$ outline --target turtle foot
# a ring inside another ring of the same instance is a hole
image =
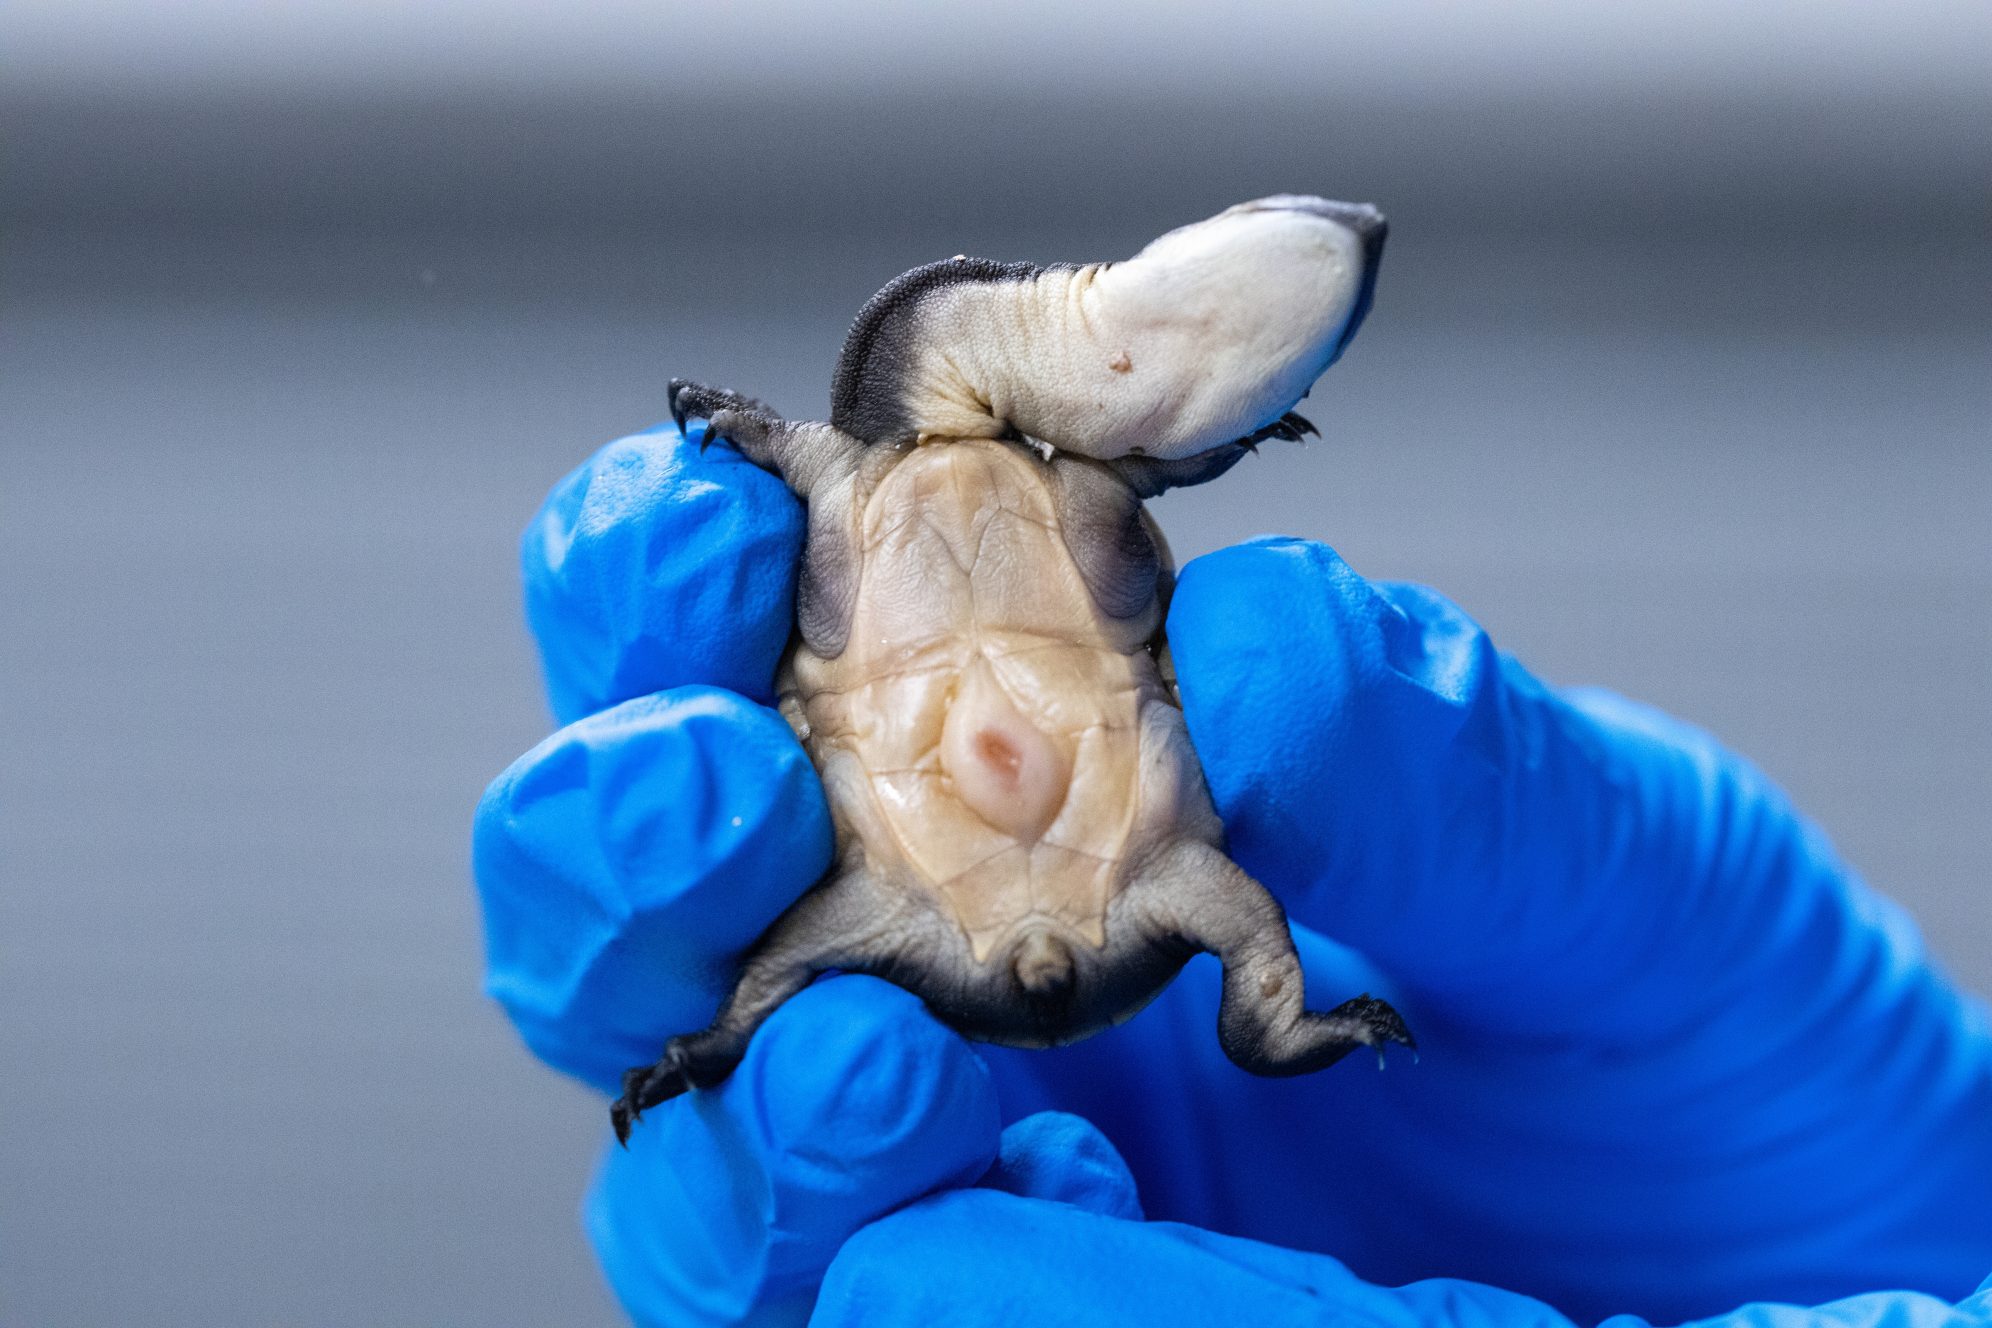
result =
[[[680,1040],[673,1039],[656,1065],[633,1067],[623,1075],[622,1094],[611,1106],[611,1121],[619,1143],[626,1147],[631,1131],[640,1120],[643,1112],[681,1095],[694,1085],[689,1068],[689,1058]]]
[[[683,434],[689,421],[697,420],[707,424],[698,444],[701,452],[719,437],[732,437],[735,429],[752,434],[757,442],[785,423],[772,409],[758,400],[731,390],[674,378],[667,389],[671,418]]]

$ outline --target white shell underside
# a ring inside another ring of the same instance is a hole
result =
[[[1101,615],[1065,546],[1043,466],[1024,451],[993,441],[961,440],[916,447],[864,498],[858,531],[859,583],[848,642],[839,657],[824,660],[800,645],[790,660],[788,708],[824,778],[843,849],[887,885],[926,892],[960,923],[977,960],[985,960],[1022,926],[1043,925],[1092,948],[1105,944],[1107,908],[1136,860],[1159,840],[1179,834],[1185,800],[1208,803],[1182,721],[1148,649],[1157,613],[1122,622]]]

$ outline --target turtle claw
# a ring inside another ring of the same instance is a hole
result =
[[[682,436],[691,421],[702,421],[706,426],[696,444],[701,454],[715,442],[724,440],[750,444],[786,427],[780,417],[762,402],[731,390],[675,378],[670,381],[667,395],[672,419]],[[715,427],[715,421],[722,415],[728,417],[723,427]]]
[[[1376,1051],[1380,1069],[1384,1066],[1386,1049],[1392,1042],[1407,1047],[1416,1059],[1417,1043],[1402,1018],[1391,1005],[1366,993],[1343,1003],[1331,1012],[1331,1016],[1356,1021],[1362,1030],[1355,1035],[1359,1040]]]
[[[687,380],[674,378],[668,383],[667,398],[671,418],[681,434],[684,432],[687,416],[687,412],[681,398],[684,389],[691,385]]]
[[[683,1048],[675,1039],[655,1065],[630,1068],[622,1077],[622,1095],[610,1107],[611,1122],[619,1143],[626,1148],[630,1134],[644,1112],[682,1094],[693,1086]]]
[[[1319,431],[1310,421],[1294,412],[1289,412],[1238,440],[1239,445],[1250,451],[1255,451],[1257,444],[1268,439],[1276,439],[1297,443],[1303,441],[1306,434],[1312,433],[1319,437]]]
[[[667,397],[672,418],[682,431],[688,421],[693,419],[706,420],[723,411],[732,410],[751,417],[763,417],[773,422],[779,418],[765,403],[735,391],[674,377],[668,385]]]

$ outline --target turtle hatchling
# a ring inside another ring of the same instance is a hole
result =
[[[1291,410],[1348,344],[1369,307],[1386,226],[1374,208],[1285,194],[1244,203],[1162,236],[1128,261],[1043,266],[959,257],[913,269],[884,287],[859,312],[835,366],[829,422],[794,422],[735,392],[674,380],[670,410],[702,447],[722,442],[782,479],[808,509],[795,632],[779,676],[780,706],[820,772],[836,828],[835,864],[744,955],[734,987],[708,1028],[670,1039],[657,1063],[629,1071],[612,1117],[620,1139],[647,1108],[727,1077],[768,1015],[826,970],[877,975],[919,995],[937,1017],[969,1038],[1028,1048],[1071,1043],[1132,1017],[1198,952],[1213,952],[1224,966],[1217,1035],[1228,1058],[1252,1073],[1286,1077],[1326,1068],[1355,1047],[1413,1042],[1393,1008],[1363,995],[1322,1012],[1306,1008],[1301,967],[1281,906],[1228,857],[1170,674],[1162,625],[1174,568],[1143,500],[1220,477],[1264,439],[1297,439],[1314,427]]]

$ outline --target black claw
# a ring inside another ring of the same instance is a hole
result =
[[[1396,1011],[1383,1002],[1378,1002],[1376,1011],[1368,1017],[1371,1027],[1383,1039],[1399,1043],[1416,1052],[1417,1045],[1413,1036]]]
[[[1318,436],[1319,432],[1312,423],[1296,413],[1289,412],[1261,427],[1239,440],[1239,444],[1250,450],[1259,442],[1271,439],[1298,443],[1303,441],[1306,433],[1313,433]]]
[[[619,1143],[626,1148],[629,1136],[635,1124],[640,1121],[643,1109],[642,1096],[644,1086],[654,1067],[640,1066],[631,1068],[623,1074],[621,1082],[622,1094],[611,1106],[611,1121]]]
[[[1360,1021],[1370,1035],[1366,1041],[1377,1050],[1381,1062],[1384,1045],[1394,1042],[1404,1045],[1415,1053],[1417,1045],[1407,1026],[1392,1006],[1365,993],[1345,1003],[1336,1009],[1335,1014]]]
[[[706,426],[697,445],[702,453],[715,442],[734,440],[734,435],[724,430],[715,430],[711,424],[715,416],[729,411],[734,412],[734,425],[751,432],[756,429],[773,430],[781,425],[781,419],[765,404],[734,391],[679,379],[672,379],[668,395],[672,419],[683,436],[691,421],[703,421]]]
[[[646,1111],[686,1092],[694,1085],[686,1068],[684,1051],[676,1046],[667,1046],[665,1053],[656,1064],[631,1068],[622,1076],[622,1094],[611,1106],[611,1122],[619,1142],[626,1147],[629,1136]]]
[[[694,419],[708,420],[716,408],[715,397],[723,398],[730,394],[688,380],[672,379],[668,395],[672,417],[682,435],[688,422]]]

